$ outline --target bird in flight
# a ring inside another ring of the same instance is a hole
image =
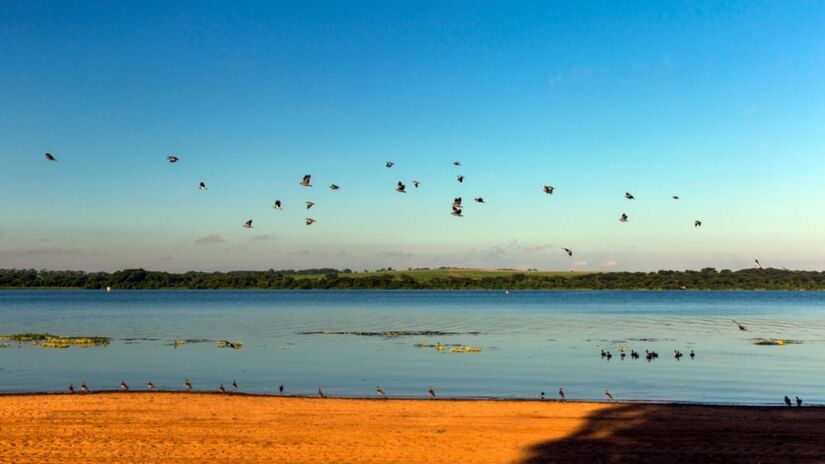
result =
[[[199,190],[207,190],[207,186],[206,185],[202,180],[199,184]]]
[[[392,168],[395,163],[391,161],[387,161],[385,164],[386,168]]]
[[[307,226],[311,225],[316,222],[317,222],[314,218],[308,217],[304,219]]]
[[[732,320],[738,327],[740,331],[747,331],[747,328],[735,320]]]
[[[453,209],[457,209],[461,208],[462,204],[462,198],[460,197],[456,197],[458,198],[454,198],[454,201],[452,205]]]
[[[553,194],[555,188],[551,185],[545,185],[543,188],[544,193],[545,193],[549,195]]]
[[[700,220],[695,220],[694,223],[694,227],[701,227],[702,225],[702,221]]]
[[[457,166],[461,166],[461,162],[457,160],[453,162],[453,165]]]
[[[671,197],[673,198],[671,199],[675,200],[679,200],[680,198],[679,196],[675,195]]]
[[[404,183],[400,181],[397,184],[397,185],[395,190],[400,193],[406,193],[406,187]]]
[[[463,175],[457,175],[457,180],[459,183],[463,183],[464,177]]]
[[[384,390],[379,386],[377,386],[376,391],[377,395],[381,398],[385,398],[386,396]]]
[[[306,205],[306,209],[309,209],[313,207],[315,203],[311,201],[305,201]]]
[[[339,186],[335,184],[332,184],[328,187],[332,190],[339,190],[340,188]]]
[[[177,162],[179,159],[179,158],[173,155],[169,155],[167,158],[168,162],[173,164]]]
[[[48,161],[57,161],[55,157],[49,153],[45,153],[45,159]]]
[[[462,209],[460,208],[453,207],[452,210],[451,214],[454,216],[459,217],[463,217],[462,213]]]
[[[628,215],[624,213],[620,216],[619,221],[624,223],[628,222]]]
[[[309,174],[305,174],[307,175],[304,175],[301,182],[299,182],[300,185],[304,187],[309,187],[313,186],[310,183],[311,179],[311,175]]]
[[[413,180],[412,183],[414,187],[414,188],[418,188],[420,184],[420,182],[416,180]]]
[[[568,256],[573,256],[573,251],[568,248],[562,248]]]
[[[253,228],[253,220],[249,219],[251,220],[246,221],[243,225],[243,227],[249,229]]]
[[[280,200],[276,200],[274,203],[273,208],[278,210],[282,209],[282,204]]]
[[[625,193],[625,198],[629,200],[631,200],[635,199],[635,196],[628,192]]]
[[[475,200],[474,201],[478,203],[485,203],[484,199],[481,197],[477,197],[473,199]]]

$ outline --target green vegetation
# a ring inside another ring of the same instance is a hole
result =
[[[374,272],[358,272],[330,269],[211,272],[168,273],[139,269],[121,270],[113,273],[70,271],[0,270],[0,288],[55,288],[100,289],[110,286],[115,289],[337,289],[341,290],[398,289],[442,289],[446,290],[499,289],[551,290],[560,289],[732,290],[750,289],[769,290],[825,290],[825,272],[770,269],[718,270],[710,268],[697,271],[619,272],[590,273],[582,272],[558,272],[440,268],[442,269],[381,270]]]
[[[76,337],[58,336],[47,333],[22,333],[24,334],[0,335],[0,340],[12,341],[19,344],[23,343],[27,343],[44,348],[67,348],[71,346],[91,347],[96,346],[105,346],[109,344],[111,339],[107,337]]]

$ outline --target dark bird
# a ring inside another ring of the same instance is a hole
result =
[[[561,400],[564,400],[565,398],[565,393],[562,387],[560,387],[558,393],[559,396]]]
[[[393,167],[394,163],[395,162],[389,161],[388,160],[385,164],[386,168],[390,168]]]
[[[280,200],[276,200],[274,203],[273,208],[278,210],[282,209],[282,204]]]
[[[545,393],[546,392],[542,391],[540,393],[540,398],[541,400],[545,400]]]
[[[628,222],[628,215],[624,213],[620,216],[619,221],[624,223]]]
[[[332,184],[328,187],[332,190],[339,190],[340,188],[339,186],[335,184]]]
[[[613,401],[614,399],[612,394],[606,389],[605,390],[604,395],[608,401]]]
[[[305,219],[305,223],[307,226],[311,225],[316,222],[317,222],[314,218],[308,217],[306,218]]]
[[[186,378],[183,383],[184,386],[187,391],[191,391],[192,389],[192,385],[191,381],[187,378]]]
[[[179,159],[179,158],[173,155],[169,155],[167,158],[168,162],[173,164],[177,162]]]
[[[625,193],[625,198],[631,200],[635,199],[635,196],[628,192]]]
[[[738,322],[734,320],[732,320],[737,326],[738,327],[740,331],[747,331],[747,328]]]
[[[568,256],[572,257],[573,255],[573,251],[568,248],[562,248]]]
[[[152,390],[153,390],[155,386],[151,380],[148,380],[146,384],[147,389]]]
[[[484,199],[481,197],[477,197],[473,199],[475,200],[474,201],[478,203],[485,203]]]
[[[45,159],[48,161],[57,161],[55,157],[49,153],[45,153]]]
[[[314,202],[310,201],[305,201],[306,205],[306,209],[308,209],[312,208],[315,204]]]
[[[784,400],[785,404],[789,407],[793,406],[792,405],[790,398],[786,395],[784,398]]]
[[[237,391],[238,390],[238,386],[237,381],[233,379],[232,385],[233,389],[233,391]]]
[[[376,387],[376,392],[379,397],[381,398],[385,398],[386,396],[384,390],[379,386]]]
[[[606,355],[606,359],[609,361],[611,360],[613,356],[610,351],[607,351]]]
[[[462,209],[453,207],[452,210],[451,215],[458,217],[463,217],[462,213]]]
[[[221,393],[226,393],[226,390],[223,384],[220,384],[218,390]]]
[[[461,162],[456,160],[456,161],[453,162],[453,165],[457,166],[461,166]]]
[[[406,187],[404,183],[400,181],[397,184],[396,188],[395,190],[400,193],[406,193],[405,188],[406,190]]]
[[[305,187],[309,187],[313,186],[310,183],[311,179],[311,175],[310,174],[306,174],[299,183],[301,186]]]
[[[87,393],[89,392],[89,388],[85,382],[85,381],[81,383],[81,393]]]
[[[680,197],[675,195],[671,197],[673,198],[671,199],[675,200],[679,200],[680,198]]]
[[[755,267],[758,269],[762,269],[762,267],[758,259],[756,259],[754,260],[755,264]]]
[[[674,353],[674,357],[678,362],[683,356],[683,355],[679,350],[675,350]]]
[[[459,175],[457,176],[456,177],[456,178],[459,183],[463,183],[464,177],[463,175]]]
[[[694,227],[701,227],[702,225],[702,221],[700,220],[695,220],[694,223]]]
[[[601,353],[601,358],[605,358],[607,355],[607,353],[602,348]]]
[[[797,407],[801,407],[803,402],[797,395],[795,398],[795,399],[797,406]]]
[[[413,180],[412,183],[414,187],[414,188],[418,188],[420,184],[420,182],[416,180]]]
[[[199,190],[205,190],[207,189],[206,185],[202,180],[199,184]]]
[[[553,194],[555,188],[553,186],[549,185],[545,185],[543,188],[544,193],[549,194],[547,195]]]
[[[429,386],[428,391],[429,396],[434,399],[436,396],[436,394],[432,386]]]
[[[631,359],[635,359],[633,360],[639,359],[640,356],[639,355],[635,350],[631,350]]]
[[[462,204],[462,198],[460,197],[456,197],[458,198],[455,198],[453,203],[452,205],[453,209],[456,209],[461,208]]]
[[[125,381],[121,381],[120,384],[120,386],[121,390],[126,391],[130,390],[128,385]]]
[[[253,228],[253,220],[249,219],[251,220],[246,221],[243,225],[243,227],[249,229]]]
[[[285,385],[281,384],[279,386],[279,393],[282,394],[284,393],[284,386]]]
[[[68,387],[68,391],[71,393],[75,393],[75,389],[73,384],[70,384]]]
[[[692,349],[689,355],[691,359],[694,359],[695,357],[694,349],[693,351]]]
[[[623,350],[620,354],[620,360],[624,360],[626,356],[626,354]]]
[[[317,392],[319,397],[322,398],[326,398],[326,396],[320,387],[319,386],[318,392]]]

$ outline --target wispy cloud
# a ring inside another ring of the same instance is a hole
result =
[[[222,243],[227,241],[220,236],[212,234],[214,235],[209,235],[198,239],[193,242],[196,244],[202,245],[207,244],[213,244]]]

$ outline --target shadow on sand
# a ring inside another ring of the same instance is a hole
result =
[[[727,463],[825,463],[825,408],[800,408],[625,404],[598,411],[591,415],[577,431],[562,439],[538,443],[530,447],[521,464],[556,463]]]

